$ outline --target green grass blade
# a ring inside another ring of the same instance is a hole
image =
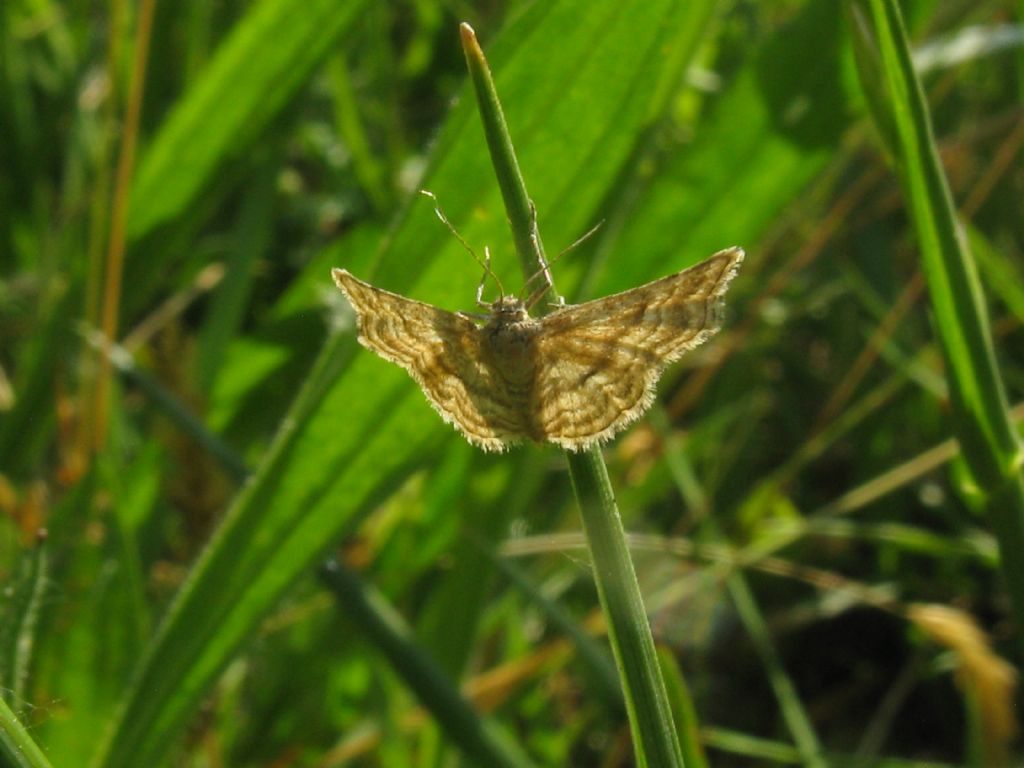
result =
[[[918,238],[937,333],[945,360],[956,433],[975,482],[986,498],[1000,548],[1002,569],[1007,581],[1019,627],[1024,625],[1024,562],[1019,555],[1024,549],[1024,452],[1010,416],[996,360],[982,289],[967,241],[958,222],[949,187],[938,156],[925,97],[913,67],[899,6],[892,0],[857,0],[848,3],[862,80],[885,84],[885,114],[876,116],[876,122],[893,126],[881,132],[896,142],[889,148],[896,160],[904,192]],[[882,109],[881,100],[871,100],[876,109]]]
[[[5,587],[0,636],[0,697],[12,704],[24,698],[31,657],[36,645],[35,638],[41,603],[48,578],[48,552],[45,536],[40,536],[31,549],[22,550],[14,578]]]
[[[448,447],[445,461],[432,469],[429,497],[430,516],[437,522],[446,521],[451,533],[434,541],[444,541],[451,566],[444,581],[431,590],[424,602],[416,622],[417,635],[429,653],[452,678],[459,679],[470,670],[482,630],[481,623],[493,605],[497,575],[494,554],[485,542],[501,541],[512,523],[525,513],[536,492],[524,479],[539,477],[536,469],[543,457],[534,452],[522,452],[503,462],[493,462],[467,443],[453,440]],[[451,510],[459,506],[473,509],[475,514],[461,516],[458,521],[451,520]],[[486,476],[490,482],[480,483],[480,476]],[[431,528],[443,528],[436,523]]]
[[[691,768],[709,768],[699,731],[699,720],[693,698],[674,653],[666,647],[658,647],[658,655],[666,685],[669,700],[676,721],[679,725],[679,737],[685,765]]]
[[[97,348],[109,355],[113,366],[130,382],[139,388],[154,405],[162,413],[185,435],[197,446],[214,458],[233,479],[240,482],[249,474],[248,468],[233,449],[207,427],[175,394],[171,392],[157,379],[138,367],[129,352],[118,344],[100,344],[96,338],[90,338]]]
[[[228,161],[244,156],[270,122],[282,112],[367,3],[363,0],[309,0],[265,0],[254,5],[217,51],[199,79],[172,112],[143,157],[132,190],[128,229],[129,240],[137,240],[165,222],[182,215],[214,181],[217,172]]]
[[[968,227],[968,240],[971,251],[978,261],[979,269],[985,279],[985,283],[990,286],[995,296],[999,297],[1020,323],[1024,321],[1024,274],[1019,263],[1015,263],[1008,254],[998,251],[979,230],[973,227]]]
[[[547,598],[524,572],[512,561],[489,551],[495,567],[499,568],[516,588],[524,594],[530,603],[538,608],[558,631],[572,641],[581,662],[586,667],[588,685],[604,700],[621,709],[624,703],[616,669],[613,660],[608,653],[606,646],[592,635],[559,604]]]
[[[123,463],[99,466],[50,509],[48,548],[61,556],[51,558],[50,580],[41,620],[30,691],[38,704],[40,692],[45,692],[43,700],[76,702],[63,718],[44,718],[34,733],[46,748],[47,755],[57,766],[82,765],[108,722],[150,626],[149,602],[143,586],[144,576],[139,570],[139,530],[153,506],[164,466],[159,448],[153,445],[126,467]],[[83,545],[91,527],[102,514],[108,534],[100,546]],[[106,509],[101,512],[92,501],[99,492],[120,499],[114,516]],[[70,616],[65,610],[70,605],[76,609]]]
[[[567,453],[573,485],[581,513],[599,594],[620,676],[638,764],[644,766],[684,766],[681,748],[644,605],[605,465],[598,448],[580,453]]]
[[[757,252],[749,252],[835,156],[835,146],[846,128],[849,97],[841,75],[842,25],[832,0],[812,0],[799,9],[785,26],[747,53],[727,86],[709,106],[696,127],[693,141],[680,151],[659,160],[659,172],[642,187],[634,200],[624,199],[625,212],[608,211],[611,221],[621,214],[625,219],[614,246],[616,268],[604,270],[586,292],[586,298],[611,294],[694,263],[729,245],[747,246],[750,260],[758,260]]]
[[[728,577],[728,586],[731,597],[765,669],[781,710],[781,714],[794,740],[803,765],[823,768],[828,764],[821,753],[821,746],[805,710],[774,646],[767,626],[743,574],[737,571]]]
[[[16,717],[2,697],[0,697],[0,758],[2,763],[10,768],[50,768],[50,763],[24,727]]]
[[[350,75],[344,57],[339,54],[330,60],[328,69],[335,103],[335,121],[337,130],[352,154],[353,171],[378,213],[390,210],[393,203],[393,191],[389,185],[390,171],[381,160],[375,157],[371,149],[371,141],[360,119],[359,106],[353,91]]]
[[[531,276],[541,270],[547,273],[547,262],[542,242],[536,226],[536,215],[527,191],[490,70],[470,25],[462,24],[461,31],[468,67],[480,109],[484,132],[503,200],[525,284]],[[549,285],[546,297],[537,305],[543,308],[553,301],[557,301],[557,295],[553,285]]]
[[[48,308],[50,313],[41,324],[29,343],[21,348],[17,368],[18,374],[11,383],[18,396],[11,410],[5,412],[0,420],[0,463],[5,473],[14,476],[24,473],[37,462],[45,446],[45,436],[52,427],[53,417],[47,401],[48,389],[56,374],[56,362],[65,353],[63,331],[69,321],[70,301],[65,297]]]
[[[451,739],[470,758],[480,765],[504,768],[525,768],[533,764],[511,738],[492,723],[478,715],[469,702],[464,699],[435,661],[428,656],[417,642],[412,631],[388,603],[336,560],[331,560],[321,571],[321,577],[335,595],[344,610],[364,631],[374,648],[385,655],[393,667],[442,726]]]
[[[95,765],[109,766],[158,765],[184,721],[217,672],[296,572],[278,574],[262,572],[262,565],[270,565],[270,552],[301,558],[304,567],[326,544],[322,541],[309,542],[310,530],[297,531],[278,514],[281,510],[266,506],[269,487],[281,481],[282,466],[290,459],[301,429],[321,402],[338,369],[341,345],[337,336],[332,338],[295,402],[290,419],[286,420],[257,475],[242,491],[211,544],[206,548],[174,603],[133,682],[112,727],[95,758]],[[312,489],[311,496],[316,497],[320,489]],[[289,542],[285,530],[293,537]]]
[[[253,181],[245,196],[237,227],[239,235],[236,246],[227,254],[225,275],[210,299],[210,309],[200,335],[197,364],[197,375],[199,390],[204,393],[210,391],[224,362],[225,352],[241,326],[246,306],[251,293],[256,261],[265,254],[269,238],[273,193],[273,171],[261,168],[258,178]]]

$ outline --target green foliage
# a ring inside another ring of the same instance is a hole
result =
[[[1019,425],[1024,388],[1020,131],[1021,49],[1002,42],[1015,6],[1003,1],[904,4],[911,45],[934,52],[959,35],[959,57],[920,73],[924,101],[915,101],[908,58],[878,33],[895,3],[851,3],[869,13],[844,15],[830,0],[761,4],[570,2],[462,4],[432,3],[160,2],[148,28],[145,4],[0,3],[0,407],[0,762],[34,766],[431,765],[460,756],[478,764],[629,765],[632,751],[562,453],[539,445],[492,457],[470,448],[436,417],[406,375],[357,347],[350,312],[328,278],[332,266],[443,308],[470,310],[480,270],[415,191],[428,188],[477,252],[489,245],[504,286],[523,282],[459,47],[458,22],[473,23],[488,58],[550,257],[601,220],[598,233],[554,263],[558,289],[574,301],[614,292],[680,269],[732,244],[747,249],[722,334],[666,374],[654,412],[604,451],[690,762],[727,765],[758,761],[919,766],[1012,758],[1012,673],[1022,657],[1010,601],[1021,605],[1012,566],[1013,494],[991,498],[996,481],[1020,486]],[[150,40],[131,186],[118,182],[141,36]],[[337,599],[316,574],[333,549],[344,564],[348,599]],[[961,611],[942,632],[915,619],[914,603],[953,605]],[[978,267],[957,278],[954,202]],[[118,331],[107,373],[95,329],[114,308]],[[112,296],[103,288],[119,251],[118,212],[125,214],[123,284]],[[929,119],[932,127],[916,170],[905,150]],[[45,548],[27,545],[41,526],[50,531]]]

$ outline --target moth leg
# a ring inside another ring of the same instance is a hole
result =
[[[553,287],[553,278],[550,272],[550,266],[541,247],[536,206],[530,199],[530,238],[534,254],[539,268],[525,283],[524,288],[528,286],[539,277],[543,277],[543,285],[530,294],[530,298],[527,302],[527,309],[538,301],[534,296],[539,292],[541,296]]]
[[[481,308],[487,308],[491,305],[483,301],[482,297],[487,277],[494,276],[490,266],[491,262],[491,256],[488,247],[485,246],[484,250],[485,258],[483,264],[484,271],[482,275],[481,280],[477,288],[475,298],[477,306]],[[499,282],[499,291],[501,290]]]
[[[485,323],[491,319],[492,315],[489,313],[474,313],[462,311],[456,311],[454,314],[460,317],[479,323]]]

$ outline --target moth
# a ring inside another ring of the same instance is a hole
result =
[[[481,317],[452,312],[370,285],[342,269],[332,269],[333,279],[356,311],[360,344],[405,369],[423,390],[425,396],[444,421],[453,424],[471,443],[486,451],[502,451],[522,440],[552,443],[576,452],[606,441],[640,417],[653,403],[656,385],[665,367],[707,340],[720,328],[724,294],[745,256],[742,249],[734,247],[719,252],[695,266],[621,293],[577,305],[562,305],[543,317],[530,317],[528,303],[515,296],[501,295],[495,302],[478,302],[487,312]]]

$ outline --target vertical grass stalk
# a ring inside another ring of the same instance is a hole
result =
[[[638,765],[665,768],[685,765],[653,639],[607,470],[598,447],[579,453],[566,452],[572,483],[580,509],[597,585],[624,694]],[[547,267],[533,209],[516,157],[489,68],[471,26],[461,25],[462,42],[484,126],[485,134],[512,230],[513,238],[526,279]],[[551,298],[558,297],[552,284]]]
[[[852,25],[859,72],[865,91],[876,95],[868,101],[897,167],[919,243],[922,267],[928,287],[935,328],[943,353],[953,415],[953,426],[975,483],[985,496],[1001,555],[1001,564],[1011,597],[1018,628],[1024,628],[1024,545],[1024,451],[1012,421],[997,364],[983,294],[973,258],[959,224],[947,181],[938,156],[926,101],[912,63],[902,17],[896,0],[847,0],[847,12]]]
[[[135,164],[135,153],[139,130],[149,47],[155,11],[155,0],[142,0],[137,24],[131,83],[122,134],[122,139],[116,174],[116,180],[108,241],[101,325],[104,336],[109,340],[116,340],[122,289],[122,279],[126,246],[126,226],[129,196]],[[95,394],[92,449],[99,452],[106,440],[112,370],[109,357],[100,354],[98,380]]]
[[[24,549],[19,557],[14,578],[5,585],[4,592],[3,610],[0,619],[0,699],[5,699],[13,706],[25,696],[32,656],[35,649],[37,628],[49,573],[45,529],[37,531],[35,543],[29,548]]]

